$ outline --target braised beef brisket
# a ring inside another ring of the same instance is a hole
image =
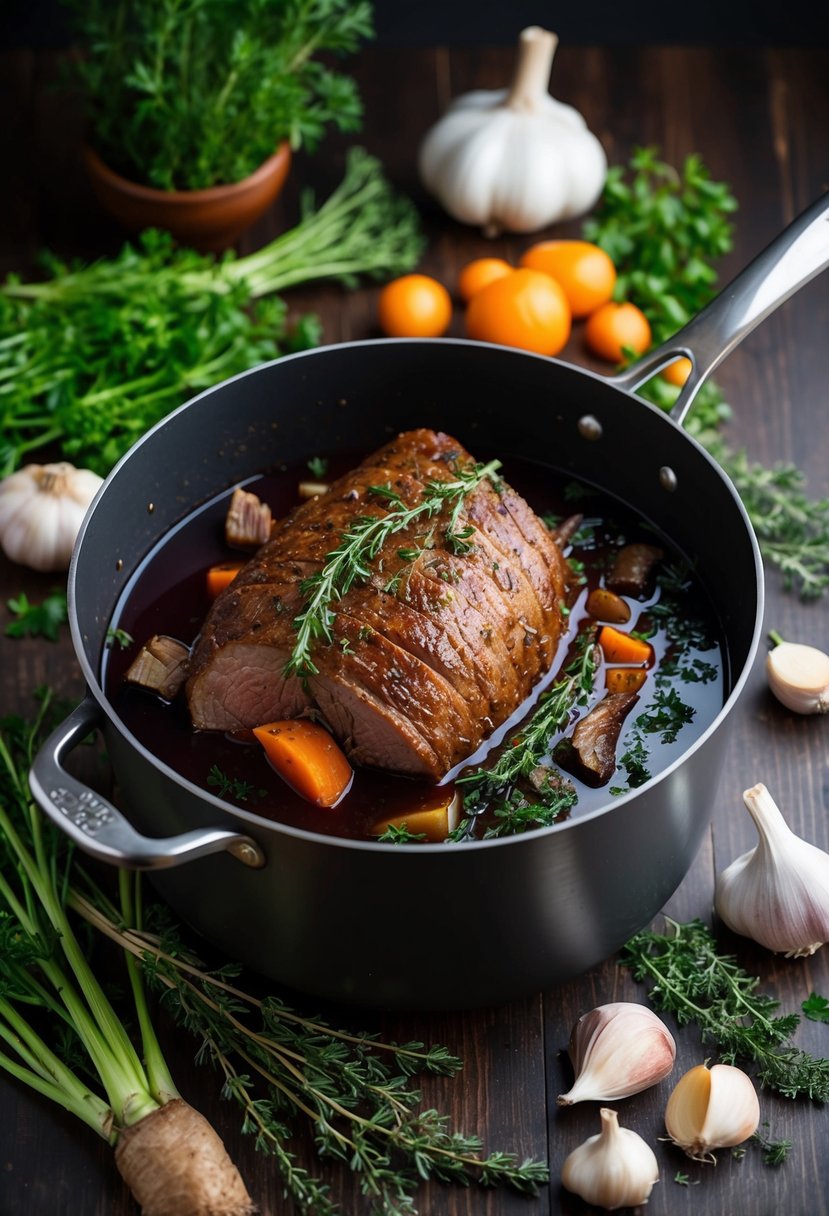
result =
[[[358,518],[400,508],[372,493],[370,486],[389,486],[409,508],[421,501],[429,482],[453,480],[473,459],[451,436],[423,429],[402,434],[331,485],[327,494],[303,503],[275,527],[269,540],[214,603],[192,654],[187,692],[192,721],[198,729],[232,730],[311,713],[323,716],[353,762],[436,780],[469,754],[517,708],[552,662],[560,635],[568,569],[550,533],[522,498],[502,482],[497,488],[486,480],[464,498],[456,528],[471,528],[468,552],[456,553],[446,544],[444,516],[424,517],[390,537],[370,565],[370,578],[353,586],[335,605],[334,642],[314,645],[313,660],[319,671],[305,680],[283,674],[295,640],[294,619],[304,606],[301,581],[322,569],[327,557]]]

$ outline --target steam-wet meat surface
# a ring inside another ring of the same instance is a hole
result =
[[[616,748],[625,718],[639,699],[636,693],[609,693],[576,725],[571,737],[562,741],[556,749],[555,758],[560,765],[589,786],[598,787],[607,783],[616,771]]]
[[[561,606],[567,595],[568,568],[553,537],[523,499],[505,484],[486,481],[465,496],[454,526],[456,535],[469,528],[468,552],[454,553],[445,536],[447,513],[421,518],[390,537],[369,565],[369,577],[348,590],[334,605],[333,644],[315,643],[311,656],[318,671],[304,680],[283,673],[295,641],[294,619],[304,608],[302,581],[321,570],[344,534],[362,517],[416,506],[428,492],[429,483],[450,481],[475,462],[456,440],[442,433],[424,429],[403,433],[331,485],[327,494],[303,503],[273,527],[272,536],[213,605],[192,654],[187,694],[193,724],[199,729],[231,731],[306,713],[323,718],[354,763],[436,780],[475,750],[490,732],[513,713],[552,664],[562,630]],[[399,497],[396,503],[372,493],[371,486],[387,486]]]

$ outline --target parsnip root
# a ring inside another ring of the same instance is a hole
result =
[[[239,1173],[229,1157],[220,1138],[206,1119],[182,1099],[174,1099],[138,1122],[122,1130],[115,1148],[115,1158],[118,1169],[141,1207],[143,1216],[252,1216],[255,1209]]]

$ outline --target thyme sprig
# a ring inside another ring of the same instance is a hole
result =
[[[740,968],[733,956],[720,953],[710,930],[699,919],[682,924],[666,918],[667,932],[642,931],[627,943],[620,958],[621,965],[631,969],[636,980],[653,982],[649,998],[656,1008],[672,1013],[681,1025],[696,1021],[703,1041],[717,1045],[722,1062],[750,1061],[757,1065],[760,1083],[790,1099],[802,1095],[821,1102],[829,1101],[829,1059],[813,1056],[792,1044],[792,1036],[800,1021],[798,1014],[775,1015],[779,1001],[757,991],[760,981]]]
[[[197,1060],[211,1062],[223,1077],[223,1094],[241,1107],[244,1131],[255,1136],[256,1148],[275,1158],[286,1189],[302,1212],[330,1216],[336,1212],[326,1185],[300,1166],[286,1146],[298,1117],[310,1119],[319,1156],[342,1159],[359,1175],[362,1192],[374,1201],[376,1211],[392,1216],[416,1213],[413,1194],[421,1178],[468,1185],[473,1179],[486,1186],[506,1184],[529,1195],[549,1179],[546,1164],[499,1151],[482,1156],[480,1139],[451,1130],[447,1117],[432,1109],[420,1110],[421,1094],[409,1081],[418,1072],[452,1077],[462,1064],[442,1046],[425,1047],[421,1042],[385,1043],[373,1036],[336,1029],[318,1018],[304,1017],[273,996],[259,1000],[233,984],[240,968],[231,965],[212,972],[185,946],[168,915],[156,909],[158,933],[125,925],[103,892],[88,879],[85,891],[71,891],[70,906],[93,926],[142,962],[144,974],[176,1021],[200,1040]]]
[[[388,485],[370,486],[369,491],[376,499],[389,507],[384,514],[359,516],[343,534],[337,547],[327,554],[322,570],[302,581],[301,590],[305,600],[304,610],[294,619],[296,640],[284,670],[286,675],[309,676],[317,673],[318,669],[310,654],[315,643],[332,643],[336,612],[334,606],[356,583],[368,581],[371,573],[370,566],[390,537],[407,528],[418,520],[436,518],[447,507],[451,508],[444,533],[447,546],[454,552],[467,551],[471,529],[459,527],[460,512],[464,499],[486,479],[498,484],[499,459],[485,463],[475,463],[456,471],[456,475],[452,480],[427,482],[423,496],[416,505],[410,506]]]
[[[485,839],[549,825],[576,802],[575,790],[555,769],[543,763],[549,756],[555,737],[566,725],[574,705],[586,702],[593,690],[598,662],[594,630],[590,630],[582,636],[575,656],[564,670],[562,678],[543,694],[531,716],[510,741],[492,766],[478,768],[459,777],[458,784],[464,786],[464,818],[450,836],[453,841],[465,839],[475,816],[492,805],[495,822],[485,831]],[[537,797],[529,798],[516,786],[532,777]]]

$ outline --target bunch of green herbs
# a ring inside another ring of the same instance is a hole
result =
[[[78,267],[47,258],[48,279],[26,284],[11,275],[0,291],[0,475],[8,474],[32,451],[50,443],[59,444],[62,456],[104,475],[137,438],[190,394],[281,354],[315,345],[320,335],[317,319],[307,316],[289,325],[285,303],[273,293],[305,281],[327,278],[352,286],[359,276],[389,278],[413,267],[422,248],[415,210],[407,200],[393,193],[377,161],[360,149],[351,150],[342,182],[316,210],[307,196],[301,222],[252,255],[219,259],[176,248],[166,234],[146,232],[137,246],[126,245],[117,257]]]
[[[621,965],[631,969],[635,979],[650,984],[649,999],[657,1009],[673,1014],[681,1025],[696,1022],[703,1042],[717,1047],[722,1063],[754,1063],[761,1084],[792,1099],[802,1095],[821,1102],[829,1101],[829,1059],[812,1056],[791,1042],[800,1020],[798,1013],[778,1014],[779,1001],[758,991],[759,981],[739,966],[733,956],[719,952],[712,933],[699,919],[681,925],[666,917],[666,932],[642,931],[626,944],[620,958]]]
[[[165,190],[196,190],[239,181],[253,173],[285,139],[294,147],[315,148],[329,124],[348,132],[359,128],[363,111],[354,81],[319,59],[321,53],[340,55],[354,52],[373,33],[370,0],[69,0],[82,53],[73,61],[74,75],[84,94],[94,148],[111,168],[131,180]]]
[[[632,301],[647,315],[655,345],[665,341],[709,303],[715,294],[718,276],[713,263],[733,247],[732,216],[738,205],[726,184],[714,181],[698,155],[688,156],[679,171],[659,158],[657,148],[636,148],[627,167],[610,168],[599,208],[583,227],[584,238],[601,246],[613,260],[618,272],[615,299]],[[769,469],[750,461],[744,452],[733,452],[722,437],[721,428],[731,415],[718,386],[708,380],[698,392],[686,428],[708,449],[734,483],[755,529],[765,559],[781,571],[784,587],[810,599],[822,596],[829,587],[829,500],[807,498],[803,473],[789,463]],[[658,375],[636,391],[665,410],[671,408],[680,391]]]
[[[215,1070],[223,1096],[238,1107],[243,1129],[278,1166],[287,1196],[308,1216],[335,1216],[329,1185],[298,1162],[292,1146],[299,1125],[308,1123],[321,1163],[341,1162],[354,1170],[375,1211],[391,1216],[414,1216],[415,1193],[422,1179],[489,1186],[505,1184],[530,1195],[549,1179],[546,1164],[496,1150],[484,1155],[479,1138],[453,1130],[446,1116],[424,1106],[412,1079],[417,1073],[453,1077],[462,1062],[440,1045],[383,1042],[371,1034],[335,1028],[319,1018],[303,1015],[275,996],[252,996],[237,986],[237,965],[204,966],[168,910],[144,903],[140,875],[121,871],[115,897],[34,805],[26,777],[34,754],[64,708],[43,691],[34,721],[11,716],[0,722],[0,984],[0,1069],[77,1115],[111,1143],[118,1129],[177,1095],[153,1027],[144,985],[155,992],[175,1023],[194,1036],[196,1061]],[[97,954],[88,925],[123,949],[142,1042],[143,1065],[95,971]],[[89,1082],[90,1063],[95,1067],[105,1092],[99,1096]]]

